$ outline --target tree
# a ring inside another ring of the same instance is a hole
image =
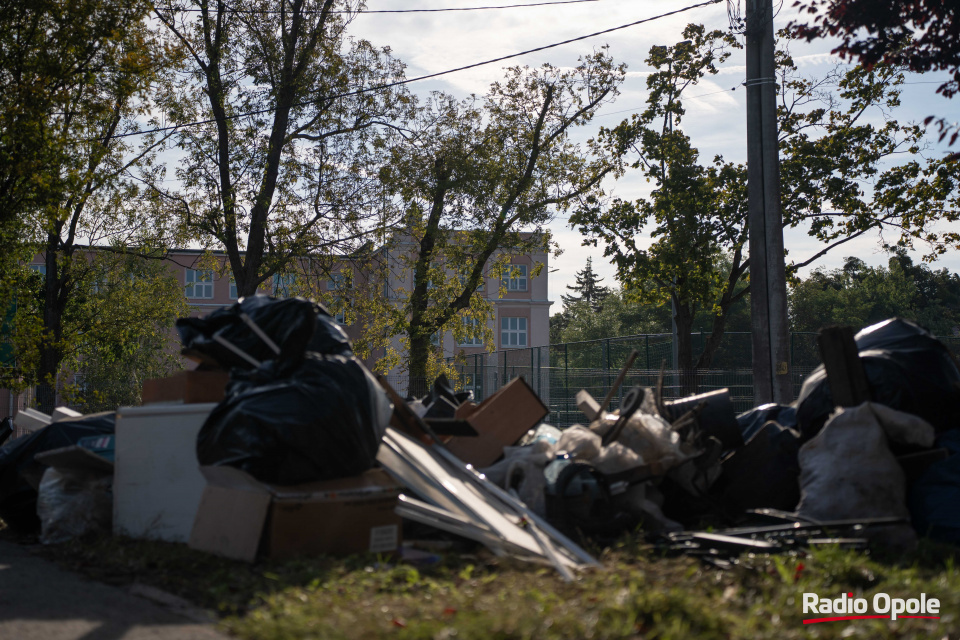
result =
[[[676,127],[682,114],[682,90],[716,69],[713,62],[721,60],[728,36],[692,25],[683,33],[690,42],[651,50],[648,62],[659,70],[647,79],[651,90],[647,110],[611,130],[602,130],[600,139],[615,149],[638,154],[632,168],[641,168],[655,187],[650,197],[631,202],[597,202],[570,217],[585,232],[603,240],[618,269],[618,279],[628,284],[654,283],[656,287],[645,289],[652,302],[671,296],[675,305],[681,367],[687,369],[708,367],[721,341],[731,306],[748,294],[748,262],[742,252],[747,236],[745,167],[715,158],[711,167],[700,166],[690,139]],[[924,160],[921,154],[922,127],[899,124],[890,113],[898,106],[901,71],[882,64],[869,71],[861,67],[834,72],[821,79],[801,78],[787,51],[778,52],[782,212],[785,226],[804,227],[825,246],[812,256],[788,264],[788,273],[812,263],[834,248],[872,231],[897,234],[893,244],[907,249],[919,241],[928,244],[930,258],[958,245],[960,235],[935,230],[935,222],[957,220],[959,166],[944,159]],[[710,339],[695,364],[687,337],[699,309],[714,310]],[[883,164],[906,150],[913,158],[885,169]],[[648,229],[655,242],[641,249],[636,233]],[[870,122],[873,114],[882,115],[882,124]]]
[[[400,126],[410,98],[392,84],[402,80],[403,66],[365,40],[348,39],[345,29],[360,5],[348,0],[259,0],[243,3],[242,9],[224,2],[165,0],[155,6],[155,15],[178,45],[182,57],[175,80],[157,99],[173,123],[195,122],[177,130],[178,147],[185,155],[176,174],[183,188],[172,191],[155,182],[154,187],[199,241],[224,249],[240,296],[255,294],[259,284],[286,269],[291,258],[332,251],[363,237],[370,228],[384,225],[376,216],[380,199],[374,164],[386,154],[378,135],[381,128]]]
[[[103,0],[80,0],[65,3],[57,0],[6,0],[0,7],[0,166],[0,231],[4,258],[30,224],[24,217],[29,213],[60,202],[70,174],[58,170],[67,163],[77,141],[75,129],[64,126],[66,105],[78,105],[77,93],[88,94],[91,84],[105,77],[118,63],[113,56],[124,33],[139,23],[147,8],[143,2],[107,2]]]
[[[624,72],[602,51],[581,60],[577,68],[565,70],[546,65],[539,68],[510,68],[502,82],[495,83],[483,99],[473,96],[461,102],[436,93],[419,113],[411,134],[395,151],[379,175],[403,208],[404,230],[383,253],[385,268],[392,271],[397,288],[373,299],[381,308],[359,314],[370,318],[364,332],[387,348],[393,336],[401,335],[410,355],[406,363],[414,393],[420,393],[441,354],[431,343],[435,336],[449,330],[460,340],[471,337],[490,342],[493,334],[486,327],[492,308],[480,286],[488,276],[507,281],[521,271],[510,263],[510,256],[549,250],[549,236],[544,227],[554,215],[593,193],[612,167],[606,158],[593,156],[570,140],[570,130],[588,123],[599,108],[614,97]],[[536,277],[542,265],[533,265],[526,277]],[[383,366],[397,362],[388,358]]]
[[[900,317],[917,322],[936,335],[955,335],[960,329],[960,276],[945,269],[933,270],[926,265],[917,265],[902,251],[898,251],[889,259],[887,267],[869,267],[860,258],[848,257],[843,267],[828,271],[817,269],[808,278],[792,283],[790,295],[790,314],[792,330],[812,332],[831,325],[849,325],[858,329],[892,317]]]
[[[175,319],[188,315],[190,311],[178,280],[163,262],[127,253],[102,253],[94,259],[96,277],[95,288],[78,307],[75,320],[78,333],[78,347],[72,363],[78,374],[78,383],[67,389],[85,412],[114,410],[120,406],[140,405],[144,379],[165,377],[182,366],[178,350],[170,345]]]
[[[598,277],[592,266],[592,258],[588,256],[585,268],[575,273],[575,286],[567,285],[566,289],[576,292],[576,295],[562,294],[561,299],[565,307],[574,303],[584,301],[594,312],[600,312],[605,298],[609,293],[609,288],[600,285],[603,279]]]
[[[566,318],[565,325],[558,336],[557,343],[563,343],[600,340],[608,338],[644,334],[658,334],[669,333],[670,321],[670,311],[668,306],[645,304],[638,301],[636,296],[622,288],[608,292],[601,310],[597,311],[585,300],[574,301],[565,307],[563,314]]]
[[[627,166],[641,171],[654,188],[650,196],[633,201],[593,202],[571,216],[571,223],[605,242],[605,255],[614,259],[620,281],[632,289],[648,304],[662,305],[669,298],[674,308],[680,365],[684,370],[707,367],[723,333],[727,309],[746,294],[736,286],[747,269],[742,249],[746,236],[745,169],[717,159],[709,169],[698,164],[698,152],[679,126],[685,113],[680,98],[685,89],[698,83],[705,75],[714,74],[736,44],[732,37],[718,30],[709,33],[700,25],[689,25],[683,32],[685,40],[673,47],[652,47],[647,62],[657,70],[646,79],[649,92],[646,110],[615,128],[601,130],[600,140],[621,157],[633,151],[638,158]],[[709,346],[694,364],[691,334],[698,310],[706,305],[716,308]],[[721,261],[725,246],[731,249],[731,260],[725,273],[715,268]],[[653,242],[648,248],[641,248],[638,232],[648,227]]]
[[[189,313],[182,289],[175,276],[163,262],[124,252],[119,244],[114,251],[83,251],[71,259],[70,295],[66,296],[60,324],[60,359],[53,381],[46,381],[50,387],[56,386],[61,401],[79,404],[87,410],[110,410],[122,404],[138,404],[143,380],[150,377],[160,377],[180,366],[177,352],[170,349],[170,339],[175,319]],[[44,274],[22,265],[19,275],[11,333],[17,367],[13,377],[3,381],[9,388],[24,388],[44,381],[38,378],[46,348]]]
[[[95,271],[86,243],[111,243],[113,248],[137,244],[155,244],[161,234],[148,202],[142,202],[133,173],[135,166],[145,176],[156,170],[151,163],[163,139],[148,134],[135,146],[127,136],[140,132],[139,119],[148,117],[150,88],[163,64],[161,52],[145,26],[146,4],[129,2],[122,11],[90,1],[79,5],[90,14],[70,14],[76,23],[62,24],[57,5],[39,5],[47,14],[36,14],[25,8],[18,26],[32,34],[24,44],[34,49],[22,52],[22,59],[53,64],[52,72],[72,74],[69,80],[51,81],[47,84],[61,89],[42,92],[45,108],[33,114],[34,150],[45,158],[43,167],[34,167],[31,182],[38,185],[34,194],[20,201],[16,246],[10,248],[19,263],[30,262],[37,252],[44,258],[40,290],[42,305],[38,310],[21,302],[23,294],[30,298],[33,288],[17,290],[18,274],[23,264],[7,262],[5,271],[7,296],[18,296],[17,322],[36,328],[33,346],[21,345],[28,351],[35,349],[37,357],[21,374],[38,385],[40,407],[49,411],[55,405],[57,380],[64,360],[75,355],[77,335],[70,332],[70,314],[77,313]],[[61,53],[82,69],[64,69],[51,60]],[[33,32],[37,29],[55,29],[57,39],[51,43]],[[74,60],[75,53],[63,50],[75,45],[83,53],[83,60]],[[20,71],[28,67],[43,85],[44,77],[24,62]],[[92,35],[98,38],[92,45],[84,39]],[[26,142],[22,139],[14,145],[22,150]],[[14,330],[24,337],[24,326]]]
[[[955,2],[927,0],[798,0],[793,4],[802,12],[814,16],[812,23],[802,24],[794,20],[789,27],[796,36],[810,41],[817,38],[839,37],[841,42],[832,52],[843,57],[855,60],[868,69],[880,64],[907,68],[913,72],[948,71],[952,73],[952,79],[941,84],[937,92],[950,99],[960,90],[960,22]],[[955,124],[949,124],[942,117],[938,122],[942,140],[953,130],[949,143],[954,145],[960,133]],[[930,116],[925,123],[930,124],[936,116]]]
[[[618,341],[621,356],[627,347],[641,349],[641,359],[636,366],[640,368],[656,369],[660,367],[662,354],[670,352],[671,339],[671,310],[668,304],[656,305],[642,302],[636,292],[622,288],[609,291],[601,310],[595,312],[585,301],[577,301],[565,307],[562,313],[551,317],[551,344],[569,344],[563,351],[565,363],[571,367],[594,368],[609,366],[601,356],[604,349],[602,342],[612,338],[635,336],[647,336],[635,341]],[[749,367],[751,353],[749,342],[725,340],[715,349],[714,361],[727,368]],[[731,331],[750,333],[750,316],[749,299],[745,298],[731,306],[728,312],[726,336]],[[699,309],[693,321],[694,333],[700,333],[694,341],[700,349],[707,346],[702,330],[713,321],[713,309]],[[556,321],[562,317],[562,324]]]

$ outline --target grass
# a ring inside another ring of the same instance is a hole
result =
[[[194,552],[183,545],[113,538],[99,538],[33,549],[67,568],[116,585],[139,581],[174,593],[219,614],[221,628],[243,639],[280,640],[388,637],[397,639],[630,638],[684,639],[689,638],[942,638],[960,635],[960,578],[955,561],[957,549],[924,542],[914,554],[886,557],[826,547],[803,557],[781,556],[742,557],[739,565],[727,570],[712,569],[689,557],[665,558],[637,540],[627,539],[600,554],[604,570],[584,572],[575,583],[564,583],[551,569],[494,558],[483,549],[471,554],[447,554],[431,565],[417,566],[370,556],[307,559],[282,563],[265,562],[249,565]],[[831,599],[850,591],[863,598],[881,592],[906,599],[923,593],[941,600],[941,620],[872,620],[802,625],[801,594],[810,591]]]

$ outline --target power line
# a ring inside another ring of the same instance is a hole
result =
[[[725,89],[704,94],[700,94],[687,96],[687,99],[694,99],[735,91],[737,87],[734,87],[730,89]],[[641,105],[612,112],[600,114],[594,117],[604,117],[634,111],[644,107]]]
[[[708,93],[687,96],[687,99],[696,99],[734,91],[740,86],[745,86],[745,82],[729,89],[724,89]],[[638,109],[644,108],[644,105],[643,105],[633,107],[607,113],[598,114],[594,117],[600,118],[619,114],[623,113],[636,111]],[[940,84],[940,81],[904,81],[899,85],[914,84]]]
[[[600,0],[554,0],[552,1],[520,4],[489,6],[450,8],[381,10],[341,11],[343,10],[330,11],[331,14],[350,14],[354,15],[373,14],[418,13],[468,11],[489,10],[521,8],[583,3],[590,2],[596,2]],[[227,7],[230,13],[243,14],[280,14],[279,10],[255,10],[235,9]],[[184,13],[201,13],[203,9],[178,9],[177,12]],[[312,14],[321,13],[321,10],[303,10],[302,14]]]
[[[379,85],[298,103],[293,106],[300,107],[324,101],[363,94],[434,78],[507,60],[538,52],[646,23],[717,3],[723,0],[707,0],[697,4],[582,36],[508,55],[443,71]],[[129,137],[176,130],[188,127],[216,123],[214,118],[176,125],[115,135],[111,138]],[[225,116],[230,120],[271,112],[270,108]]]

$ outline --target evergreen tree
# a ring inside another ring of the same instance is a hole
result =
[[[604,279],[598,277],[592,267],[592,258],[588,257],[585,268],[577,272],[575,285],[567,285],[567,289],[575,292],[579,295],[560,295],[565,309],[578,302],[586,302],[594,312],[601,312],[603,300],[610,292],[609,288],[599,285]]]

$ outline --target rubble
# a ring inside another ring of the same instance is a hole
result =
[[[321,553],[401,553],[404,522],[484,545],[495,554],[551,566],[567,580],[600,563],[582,548],[585,537],[603,543],[639,530],[666,552],[690,554],[727,567],[742,553],[801,553],[812,546],[910,545],[918,534],[960,543],[960,520],[952,507],[960,495],[960,433],[953,422],[960,409],[960,372],[942,345],[908,322],[893,319],[862,331],[828,330],[821,335],[824,366],[806,380],[799,400],[790,406],[766,404],[736,416],[727,389],[667,401],[658,388],[627,387],[616,411],[606,409],[628,379],[634,352],[601,402],[582,390],[575,397],[585,422],[562,430],[545,423],[549,410],[523,378],[516,378],[479,403],[440,376],[425,398],[404,399],[381,377],[374,377],[354,355],[349,341],[322,306],[301,299],[274,300],[258,296],[200,318],[179,321],[185,352],[204,368],[150,383],[149,405],[121,408],[115,416],[79,416],[59,409],[55,417],[24,410],[16,419],[33,433],[0,447],[0,516],[43,522],[42,541],[56,542],[106,527],[118,534],[185,542],[198,549],[247,561]],[[115,432],[116,450],[80,439],[85,435],[111,436]]]

